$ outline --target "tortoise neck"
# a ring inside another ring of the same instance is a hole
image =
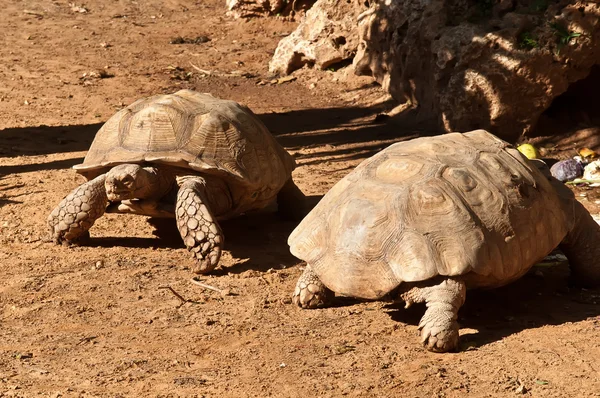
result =
[[[143,168],[146,180],[145,189],[141,189],[138,195],[135,195],[140,199],[159,199],[165,196],[172,189],[175,182],[175,173],[167,167],[159,167],[147,166]]]

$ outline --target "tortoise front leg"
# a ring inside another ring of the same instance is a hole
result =
[[[447,278],[437,285],[422,287],[415,287],[399,295],[406,303],[405,308],[408,308],[411,304],[425,302],[427,309],[419,324],[419,329],[421,332],[421,340],[423,344],[429,351],[440,352],[454,351],[458,348],[459,340],[459,327],[457,322],[458,312],[459,308],[463,305],[466,297],[466,287],[463,281]]]
[[[74,243],[90,229],[96,220],[104,214],[108,201],[104,183],[105,179],[105,175],[101,175],[79,186],[63,199],[47,218],[47,222],[50,227],[53,240],[56,244],[64,242]]]
[[[181,236],[188,250],[192,251],[195,257],[198,261],[198,265],[194,272],[197,273],[207,273],[213,270],[217,265],[221,255],[221,249],[224,242],[224,238],[220,228],[208,206],[205,181],[201,178],[189,178],[182,183],[177,194],[176,209],[176,213],[177,225]]]
[[[303,273],[298,280],[295,289],[292,300],[295,304],[302,308],[316,308],[328,305],[333,296],[333,292],[324,285],[316,274],[308,264],[307,264]]]
[[[572,274],[573,281],[577,284],[586,287],[596,287],[600,286],[600,227],[583,205],[575,200],[573,200],[572,208],[574,213],[574,221],[572,230],[567,235],[560,245],[560,249],[564,252],[568,259]]]

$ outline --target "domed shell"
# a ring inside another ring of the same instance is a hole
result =
[[[82,164],[74,166],[75,170],[90,179],[105,172],[113,166],[125,163],[157,163],[186,168],[207,174],[217,175],[247,187],[265,186],[279,189],[291,175],[295,165],[293,158],[276,141],[264,125],[248,108],[233,101],[216,98],[211,95],[188,90],[181,90],[171,95],[158,95],[136,101],[111,117],[98,132]]]
[[[327,287],[338,293],[368,299],[380,298],[404,282],[424,281],[439,275],[453,276],[464,275],[469,287],[492,287],[505,284],[521,276],[532,265],[554,249],[566,235],[565,215],[552,185],[536,166],[508,144],[482,130],[461,134],[455,133],[397,143],[366,160],[334,186],[291,234],[288,241],[292,253],[309,264]]]

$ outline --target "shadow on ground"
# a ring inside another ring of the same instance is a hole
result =
[[[29,156],[82,151],[84,151],[88,149],[96,133],[102,125],[102,123],[97,123],[86,125],[56,126],[43,126],[19,128],[9,128],[0,130],[0,157]]]
[[[461,350],[477,348],[502,339],[526,329],[533,329],[548,325],[558,325],[570,322],[577,322],[600,315],[600,291],[582,289],[570,286],[568,280],[569,271],[567,265],[550,268],[542,268],[543,278],[530,273],[514,283],[498,289],[468,291],[466,301],[459,313],[460,328],[476,329],[478,333],[468,334],[461,337]],[[388,313],[393,320],[417,326],[426,309],[423,304],[404,309],[400,302],[386,306]],[[534,268],[533,272],[540,269]]]
[[[0,130],[0,158],[9,158],[21,156],[36,156],[84,151],[88,149],[96,133],[103,124],[98,123],[94,124],[50,127],[45,126],[18,128],[11,128]],[[37,162],[25,164],[0,166],[0,177],[12,174],[33,172],[42,170],[67,169],[83,161],[82,156],[77,158],[54,160],[47,162]]]
[[[299,164],[306,165],[321,163],[323,158],[330,162],[339,162],[370,157],[393,142],[429,135],[433,135],[439,133],[424,125],[412,125],[406,122],[399,123],[396,119],[389,118],[379,113],[382,109],[382,104],[370,107],[344,107],[336,108],[295,110],[287,112],[263,114],[258,115],[277,139],[286,149],[294,151],[302,149],[316,149],[305,154],[296,154],[296,158]]]
[[[219,275],[231,273],[237,274],[248,270],[265,271],[271,268],[285,268],[301,262],[290,254],[287,241],[289,235],[299,222],[287,220],[281,217],[273,207],[259,212],[246,214],[232,219],[220,222],[225,238],[225,250],[229,251],[233,257],[239,260],[235,266],[215,270],[212,274]],[[149,219],[150,223],[154,226],[156,238],[128,237],[92,237],[80,243],[84,246],[93,247],[161,248],[181,249],[185,247],[177,229],[175,219]],[[307,196],[307,211],[315,206],[322,197],[322,195]],[[254,258],[269,259],[265,262],[256,262]]]

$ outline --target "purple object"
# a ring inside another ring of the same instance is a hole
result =
[[[562,182],[570,181],[580,177],[583,175],[583,165],[578,161],[574,159],[568,159],[557,162],[553,165],[550,170],[552,176]]]

